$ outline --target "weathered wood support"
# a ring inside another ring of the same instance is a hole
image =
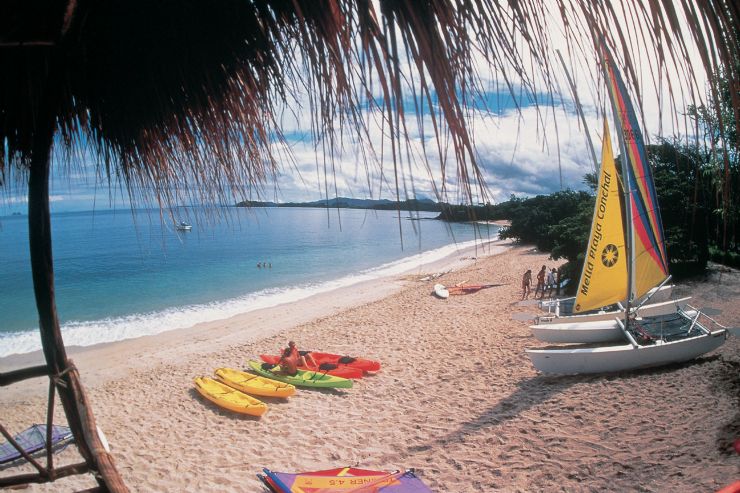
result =
[[[56,126],[56,117],[59,101],[59,86],[57,82],[63,62],[60,51],[55,46],[47,81],[35,120],[28,186],[29,205],[28,209],[30,254],[34,291],[39,319],[42,347],[47,364],[47,369],[53,384],[56,388],[77,447],[90,470],[100,472],[94,476],[102,488],[110,491],[121,492],[128,491],[114,466],[112,458],[104,449],[98,436],[93,414],[86,397],[76,369],[67,358],[56,309],[52,247],[52,239],[49,197],[50,158]]]
[[[40,473],[32,473],[30,474],[24,474],[0,478],[0,488],[32,483],[44,483],[49,482],[48,476]],[[56,479],[62,478],[67,476],[83,474],[89,471],[89,469],[86,463],[79,463],[60,467],[55,469],[55,475]]]
[[[4,373],[0,373],[0,386],[6,386],[27,379],[50,375],[46,365],[39,365],[39,366],[24,368]]]

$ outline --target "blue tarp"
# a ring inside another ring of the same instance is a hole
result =
[[[46,449],[46,438],[47,426],[44,424],[35,424],[30,427],[13,438],[29,455]],[[72,442],[73,438],[70,428],[63,426],[52,425],[52,432],[51,443],[52,449],[59,447],[60,449]],[[22,454],[9,442],[0,443],[0,464],[12,462],[22,457]]]

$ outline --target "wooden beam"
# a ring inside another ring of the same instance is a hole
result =
[[[19,369],[4,373],[0,373],[0,386],[6,386],[27,379],[45,376],[49,376],[48,366],[44,365],[37,366]]]
[[[77,396],[77,409],[85,438],[86,443],[90,446],[98,471],[109,491],[117,493],[129,492],[115,466],[114,460],[111,454],[106,451],[100,439],[90,404],[83,387],[79,379],[79,373],[72,361],[69,361],[71,371],[69,372],[72,385],[72,393]]]
[[[16,42],[4,42],[0,43],[0,48],[7,47],[50,47],[55,45],[55,43],[51,41],[18,41]]]
[[[37,473],[33,474],[24,474],[7,477],[0,477],[0,488],[27,484],[32,483],[45,483],[50,482],[48,476]],[[55,470],[55,478],[60,478],[75,475],[83,474],[89,471],[88,465],[85,463],[78,463],[61,467]]]

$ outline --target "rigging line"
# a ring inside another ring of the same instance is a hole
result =
[[[570,86],[571,91],[573,96],[577,113],[581,121],[588,146],[590,152],[592,157],[592,170],[595,174],[599,166],[593,143],[587,126],[583,109],[578,96],[577,89],[561,53],[559,49],[556,51]]]

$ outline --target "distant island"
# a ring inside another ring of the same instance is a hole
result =
[[[280,203],[268,201],[244,201],[237,203],[235,207],[295,207],[318,208],[337,208],[383,210],[421,211],[428,212],[438,212],[439,214],[435,219],[453,222],[460,222],[486,220],[496,220],[505,219],[495,205],[482,205],[474,206],[458,205],[435,201],[428,199],[412,199],[401,201],[397,201],[386,199],[375,200],[371,199],[359,199],[343,197],[339,197],[330,199],[307,202],[294,202]]]
[[[291,202],[283,203],[255,201],[244,201],[236,204],[237,207],[297,207],[320,208],[338,208],[361,209],[386,210],[402,210],[419,211],[440,212],[445,204],[441,204],[428,199],[416,199],[406,200],[398,202],[393,200],[385,199],[376,200],[368,199],[359,199],[343,197],[332,198],[332,199],[307,202]]]

